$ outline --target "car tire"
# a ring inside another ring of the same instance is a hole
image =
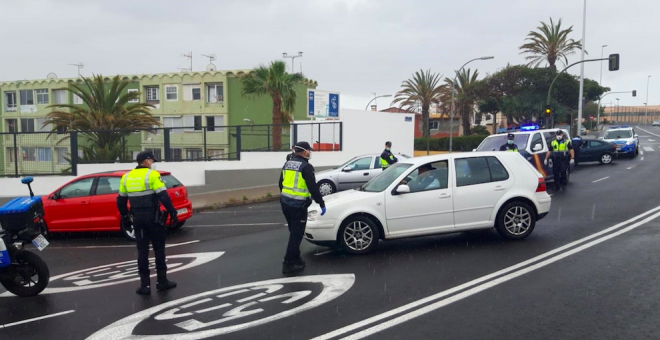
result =
[[[174,225],[169,225],[167,229],[168,231],[172,231],[177,230],[184,226],[186,222],[187,221],[181,221]]]
[[[528,237],[534,229],[537,217],[534,209],[528,204],[522,201],[513,201],[505,204],[501,209],[497,217],[496,224],[496,228],[499,234],[505,238],[513,240],[519,240]]]
[[[328,180],[323,180],[318,183],[319,190],[322,196],[327,196],[337,192],[336,186],[335,185],[332,181]]]
[[[380,237],[378,227],[370,218],[362,216],[355,216],[349,218],[343,222],[338,234],[338,242],[344,251],[350,254],[360,255],[370,253],[377,245]]]
[[[599,162],[602,164],[610,164],[612,161],[613,160],[611,154],[607,153],[603,153],[599,159]]]

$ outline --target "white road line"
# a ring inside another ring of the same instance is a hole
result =
[[[473,280],[450,289],[438,293],[386,312],[336,330],[312,339],[313,340],[328,340],[388,318],[407,311],[412,310],[423,305],[440,299],[463,290],[488,281],[502,275],[513,272],[519,269],[544,259],[592,239],[605,235],[630,223],[660,210],[660,206],[606,229],[547,252],[530,259],[498,271]],[[650,220],[656,218],[658,214],[651,216]]]
[[[638,165],[633,165],[633,166],[626,168],[629,170],[634,168]]]
[[[644,146],[643,149],[646,151],[651,152],[655,151],[652,147],[648,146]]]
[[[643,155],[640,160],[643,161],[644,159]]]
[[[166,244],[165,248],[174,247],[184,245],[196,243],[200,242],[200,240],[192,240],[194,241],[182,242],[184,243],[170,244]]]
[[[609,178],[609,176],[596,180],[592,181],[592,183],[595,183]]]
[[[187,227],[190,228],[199,228],[218,227],[230,227],[251,226],[259,226],[280,225],[286,225],[282,223],[250,223],[248,224],[226,224],[206,225],[192,225]]]
[[[590,242],[566,252],[552,257],[533,265],[511,273],[486,283],[479,285],[455,295],[406,314],[404,314],[380,324],[343,338],[341,340],[354,340],[361,339],[428,313],[455,302],[466,298],[490,288],[546,266],[599,244],[613,238],[628,232],[660,216],[660,212],[649,217],[628,227]]]
[[[198,213],[203,214],[234,214],[238,215],[239,214],[248,213],[252,214],[255,213],[280,213],[283,211],[281,210],[253,210],[247,211],[249,210],[243,211],[223,211],[220,210],[216,211],[203,211]]]
[[[637,126],[638,129],[647,133],[654,136],[659,137],[660,137],[660,135],[656,134],[641,128],[642,127]]]
[[[24,320],[12,323],[1,325],[0,324],[0,328],[5,328],[18,325],[50,318],[68,314],[73,313],[76,311],[74,310],[71,310],[62,312],[59,313],[51,314],[35,318],[29,319]]]
[[[644,152],[641,150],[639,150],[639,153],[642,155],[644,155]]]
[[[318,253],[313,254],[316,256],[319,256],[331,253],[338,251],[338,249],[335,249],[327,251]]]
[[[48,249],[96,249],[119,248],[134,248],[137,246],[134,244],[130,245],[119,245],[97,246],[82,246],[60,247],[48,247]],[[172,244],[166,244],[166,248],[200,242],[200,240],[193,240],[195,241],[190,241],[182,243]]]
[[[656,141],[652,139],[648,139],[649,142],[654,142]]]

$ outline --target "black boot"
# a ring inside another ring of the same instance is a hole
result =
[[[282,271],[283,274],[291,274],[300,272],[304,271],[305,267],[305,265],[304,261],[300,260],[300,262],[286,262],[286,260],[283,264]]]
[[[140,277],[141,281],[141,286],[136,289],[136,293],[140,295],[148,295],[151,293],[150,284],[150,277],[148,276],[142,276]]]
[[[173,281],[170,281],[167,279],[165,274],[158,274],[157,286],[157,290],[167,290],[172,289],[177,287],[177,283]]]

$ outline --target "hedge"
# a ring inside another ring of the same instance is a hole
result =
[[[482,135],[471,135],[469,136],[453,137],[453,151],[471,151],[479,146],[479,144],[488,136]],[[431,151],[449,151],[449,137],[444,137],[442,138],[431,138],[429,145]],[[415,138],[414,147],[415,145],[415,150],[427,150],[427,138]]]

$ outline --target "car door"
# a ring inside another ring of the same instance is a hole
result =
[[[116,200],[118,195],[121,177],[102,176],[98,178],[97,182],[93,189],[93,194],[89,199],[90,219],[88,229],[101,230],[120,230],[119,213],[117,207]]]
[[[422,165],[425,166],[429,165],[434,169],[420,176],[420,170],[421,166],[415,169],[406,176],[405,183],[411,189],[410,193],[399,194],[395,191],[386,193],[386,215],[388,231],[391,236],[397,236],[434,233],[454,228],[452,193],[449,166],[447,160]]]
[[[83,229],[89,225],[90,217],[90,210],[89,205],[92,186],[95,180],[94,176],[77,180],[68,184],[57,191],[54,195],[49,197],[48,207],[46,211],[46,219],[49,229],[54,230],[68,230],[73,231]]]
[[[338,184],[339,190],[346,190],[359,187],[367,182],[370,178],[370,171],[372,160],[372,156],[365,157],[361,157],[345,165],[343,169],[340,169],[340,172],[338,176]]]
[[[512,186],[514,182],[513,176],[495,156],[488,156],[484,157],[463,157],[454,159],[456,178],[455,187],[453,188],[454,204],[454,222],[457,228],[475,228],[492,226],[491,216],[494,208],[501,198]]]
[[[598,145],[593,143],[593,141],[583,140],[582,145],[577,155],[579,162],[586,162],[593,161],[594,159],[595,154],[594,154],[596,150],[593,148],[597,146]]]

